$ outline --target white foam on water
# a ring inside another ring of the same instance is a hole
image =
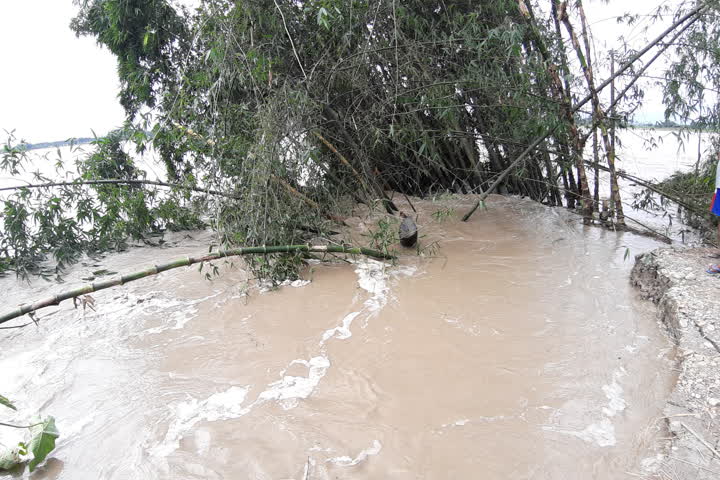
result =
[[[358,285],[372,296],[364,301],[363,308],[359,311],[349,313],[344,317],[341,325],[325,331],[320,342],[321,347],[329,338],[335,338],[343,340],[352,337],[350,326],[357,317],[364,313],[366,319],[376,314],[388,304],[390,289],[388,282],[390,276],[396,278],[402,276],[410,276],[416,273],[416,267],[404,267],[388,270],[385,263],[368,259],[355,262]]]
[[[263,281],[259,283],[259,293],[266,293],[274,290],[278,287],[289,286],[295,288],[300,288],[306,286],[312,282],[309,280],[298,279],[293,281],[286,279],[278,284],[274,284],[270,281]]]
[[[363,289],[370,293],[372,296],[364,302],[364,305],[370,313],[374,313],[380,310],[387,304],[389,289],[387,282],[388,277],[386,271],[387,266],[385,263],[369,259],[355,263],[356,267],[355,272],[358,277],[358,285]]]
[[[290,376],[284,375],[282,379],[269,385],[267,390],[263,391],[259,396],[255,404],[270,400],[277,400],[285,410],[293,408],[298,405],[298,400],[309,397],[320,381],[325,376],[326,372],[330,365],[328,358],[321,356],[315,356],[308,361],[302,360],[295,360],[289,365],[300,364],[307,366],[309,370],[308,377]]]
[[[327,462],[339,466],[347,467],[356,465],[364,461],[370,456],[377,455],[382,450],[382,444],[378,440],[374,440],[372,446],[361,451],[354,459],[347,456],[334,457],[325,461]]]
[[[614,446],[616,443],[614,424],[607,418],[603,418],[599,423],[593,423],[580,432],[575,432],[574,435],[589,443],[596,443],[598,446],[603,447]]]
[[[271,383],[266,388],[251,405],[243,406],[249,387],[230,387],[227,391],[215,394],[202,401],[195,398],[182,402],[171,408],[173,418],[163,441],[149,450],[152,455],[158,457],[167,456],[179,448],[179,443],[183,436],[195,426],[199,421],[213,421],[234,419],[244,416],[256,406],[271,400],[276,400],[282,408],[286,410],[296,407],[299,399],[303,399],[309,397],[331,364],[326,357],[318,356],[312,358],[308,361],[302,360],[293,360],[287,367],[297,364],[308,366],[308,377],[292,376],[284,375],[285,369],[281,374],[281,380]]]
[[[344,317],[342,325],[325,331],[322,338],[321,345],[325,343],[329,339],[333,337],[340,339],[346,339],[351,337],[352,333],[350,327],[353,321],[361,312],[352,312]]]
[[[569,435],[580,439],[588,443],[594,443],[601,447],[615,446],[616,442],[614,424],[607,418],[603,418],[600,422],[594,423],[580,431],[562,429],[552,426],[542,426],[543,430]]]
[[[602,386],[602,390],[608,401],[607,405],[603,406],[601,410],[603,417],[597,422],[591,424],[581,431],[563,429],[559,429],[554,426],[543,426],[542,429],[574,436],[583,440],[589,443],[594,443],[601,447],[612,446],[616,444],[615,429],[611,419],[627,408],[627,404],[623,396],[623,389],[618,380],[627,375],[627,373],[623,367],[619,367],[613,374],[610,384]]]
[[[237,418],[248,413],[257,405],[274,400],[285,410],[295,408],[301,400],[309,397],[326,374],[331,364],[329,359],[324,353],[305,360],[299,359],[291,361],[286,369],[280,372],[281,379],[267,385],[252,404],[242,407],[249,388],[232,387],[227,392],[215,394],[203,401],[192,398],[175,406],[172,410],[173,419],[164,440],[149,451],[155,456],[166,456],[175,451],[179,446],[180,439],[198,423],[203,420],[211,421]],[[368,259],[355,262],[359,286],[371,294],[370,298],[364,301],[362,310],[346,314],[340,326],[327,330],[323,334],[320,346],[331,338],[346,339],[352,337],[351,324],[361,314],[373,315],[380,311],[388,302],[389,292],[388,280],[390,276],[396,277],[413,275],[417,269],[413,267],[398,268],[388,272],[386,263]],[[378,454],[382,445],[376,440],[372,447],[363,451],[354,459],[347,457],[337,457],[333,463],[346,466],[358,464],[368,456]],[[308,376],[293,376],[284,374],[291,366],[300,364],[308,368]],[[307,280],[296,284],[286,284],[297,287],[307,285]]]
[[[452,423],[444,424],[441,425],[441,428],[445,428],[457,426],[464,426],[469,423],[470,423],[470,419],[461,419]]]
[[[619,412],[624,411],[627,405],[623,397],[623,389],[617,380],[625,375],[625,371],[621,369],[614,372],[612,381],[609,385],[605,385],[601,388],[609,401],[608,405],[602,409],[603,412],[606,416],[611,417],[615,416]]]
[[[390,289],[388,282],[389,277],[397,278],[405,276],[412,276],[417,272],[417,268],[412,266],[406,266],[394,267],[388,271],[388,264],[370,259],[365,259],[354,263],[356,267],[355,272],[358,277],[358,286],[373,295],[363,303],[370,314],[375,313],[382,309],[388,302]]]
[[[151,299],[151,301],[143,313],[152,313],[149,311],[157,309],[164,312],[163,318],[166,318],[163,325],[143,330],[139,335],[157,334],[169,330],[176,330],[184,328],[189,321],[196,317],[199,310],[196,305],[213,298],[221,294],[221,291],[217,291],[212,294],[195,300],[181,300],[174,298],[167,298],[163,299],[157,298]],[[179,309],[176,307],[183,307]]]
[[[189,431],[194,425],[203,420],[212,421],[237,418],[247,413],[249,408],[241,407],[250,388],[232,386],[228,390],[212,395],[202,402],[192,398],[187,401],[180,403],[174,407],[174,419],[169,425],[164,441],[148,450],[151,455],[160,457],[169,455],[179,447],[179,443],[185,432]]]

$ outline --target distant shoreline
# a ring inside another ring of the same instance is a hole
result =
[[[21,145],[26,151],[33,150],[49,148],[69,146],[70,144],[76,145],[89,144],[97,139],[93,137],[82,137],[80,138],[72,138],[65,140],[49,142],[30,143],[26,143]]]
[[[61,147],[72,145],[81,145],[90,143],[98,139],[94,137],[81,137],[79,138],[71,138],[64,140],[49,142],[27,143],[21,144],[27,151],[41,149]],[[665,132],[682,130],[684,129],[690,131],[697,132],[698,130],[688,126],[681,125],[671,126],[663,126],[644,124],[629,124],[623,129],[650,130],[662,131]],[[719,129],[703,128],[699,130],[703,133],[718,133]]]

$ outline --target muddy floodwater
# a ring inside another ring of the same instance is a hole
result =
[[[658,246],[646,237],[582,227],[578,218],[561,209],[550,209],[526,200],[491,196],[487,211],[479,211],[468,224],[457,219],[472,199],[454,197],[417,202],[422,246],[439,242],[420,257],[406,254],[395,267],[359,257],[350,263],[309,266],[302,280],[265,293],[247,288],[241,263],[219,264],[221,275],[210,282],[195,267],[178,269],[93,295],[96,311],[73,309],[71,302],[42,313],[40,326],[0,331],[0,392],[13,400],[21,411],[55,416],[61,436],[51,459],[32,477],[54,479],[383,479],[634,479],[653,463],[663,436],[661,410],[673,382],[673,349],[657,325],[654,306],[637,298],[627,279],[635,255]],[[35,280],[30,287],[8,277],[1,280],[3,309],[68,288],[100,269],[126,273],[166,260],[207,251],[208,233],[196,232],[172,236],[164,248],[139,248],[72,269],[62,286]],[[0,428],[0,442],[10,444],[17,433]],[[18,422],[28,420],[26,412],[14,416],[8,409],[1,418]],[[355,217],[358,239],[371,222]]]

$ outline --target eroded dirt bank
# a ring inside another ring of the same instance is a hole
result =
[[[665,248],[637,256],[631,276],[632,282],[640,291],[642,296],[658,303],[660,319],[676,342],[678,349],[678,380],[666,404],[664,411],[671,437],[671,446],[659,472],[660,478],[685,479],[720,479],[720,425],[717,420],[720,404],[720,277],[706,274],[705,270],[709,263],[718,261],[708,257],[714,252],[708,249],[687,249]]]

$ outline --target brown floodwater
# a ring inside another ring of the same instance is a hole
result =
[[[423,256],[405,255],[395,267],[359,257],[352,262],[309,266],[302,281],[263,293],[247,287],[240,262],[218,263],[221,275],[209,282],[197,268],[183,268],[94,294],[96,311],[73,309],[71,303],[41,313],[41,326],[0,331],[0,392],[15,401],[21,412],[0,411],[5,421],[29,421],[33,412],[55,416],[61,436],[51,458],[32,477],[52,479],[244,478],[253,479],[605,479],[638,478],[658,454],[663,403],[673,383],[671,346],[657,325],[654,306],[637,298],[627,279],[634,255],[658,246],[649,238],[585,227],[572,214],[524,200],[494,196],[467,224],[457,219],[472,199],[455,196],[417,203]],[[136,248],[71,270],[62,285],[40,281],[27,285],[10,278],[1,279],[3,310],[79,283],[96,269],[126,273],[154,263],[206,251],[209,233],[194,232],[175,236],[162,248]],[[0,428],[0,442],[9,445],[23,432]],[[357,239],[372,223],[369,219],[355,218]]]

